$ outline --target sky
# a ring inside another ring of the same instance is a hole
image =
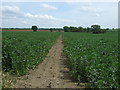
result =
[[[31,26],[36,25],[40,28],[61,28],[64,26],[74,26],[79,27],[77,26],[89,27],[92,25],[96,24],[101,25],[102,28],[117,28],[118,26],[118,2],[2,2],[2,4],[0,8],[0,12],[1,10],[2,14],[0,14],[0,19],[2,19],[2,25],[0,25],[0,27],[9,28],[7,27],[24,28],[31,28]]]

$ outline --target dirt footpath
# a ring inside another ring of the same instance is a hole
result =
[[[30,71],[29,75],[24,76],[20,77],[15,86],[13,87],[18,88],[83,88],[84,86],[84,84],[80,84],[78,87],[77,83],[72,81],[70,77],[68,72],[69,70],[66,64],[66,60],[64,56],[62,55],[62,51],[64,46],[62,42],[62,36],[60,36],[57,41],[52,47],[49,52],[49,53],[43,62],[34,70]]]

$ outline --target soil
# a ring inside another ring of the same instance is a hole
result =
[[[31,32],[33,32],[33,30],[0,30],[1,31],[14,31],[18,32],[16,31],[21,32],[28,32],[26,31]],[[50,32],[50,30],[37,30],[38,33],[38,31],[41,32]]]
[[[16,83],[13,87],[16,88],[84,88],[85,86],[85,84],[83,83],[79,83],[78,85],[78,82],[73,81],[70,76],[69,73],[68,65],[67,64],[65,56],[64,58],[62,51],[63,53],[63,48],[64,46],[62,42],[62,36],[60,35],[56,42],[52,47],[49,52],[47,56],[39,66],[35,69],[30,71],[29,74],[21,77],[20,76]]]

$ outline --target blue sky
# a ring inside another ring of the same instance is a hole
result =
[[[31,27],[32,25],[36,25],[41,28],[60,27],[62,27],[66,25],[71,26],[78,26],[89,27],[94,24],[98,24],[102,26],[102,28],[117,28],[118,26],[118,3],[116,2],[70,2],[72,3],[66,2],[3,2],[2,4],[2,8],[0,8],[2,12],[2,15],[0,16],[2,19],[2,27],[20,27],[24,28],[27,27]]]

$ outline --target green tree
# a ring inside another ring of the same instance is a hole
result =
[[[100,25],[92,25],[91,28],[92,33],[96,33],[97,34],[102,33],[106,33],[107,30],[105,29],[101,29]]]
[[[75,32],[75,28],[72,26],[69,27],[70,31],[71,32]]]
[[[86,32],[91,32],[91,28],[89,27],[87,27],[86,30]]]
[[[38,27],[36,26],[32,26],[32,30],[35,31],[37,31]]]
[[[68,26],[64,26],[64,28],[63,26],[64,32],[69,32],[69,27]]]
[[[106,28],[106,30],[111,30],[108,28]]]
[[[54,29],[50,28],[50,32],[53,32],[53,30]]]
[[[100,33],[101,27],[100,29],[100,25],[91,25],[92,34],[93,33]]]
[[[81,26],[79,26],[78,29],[79,32],[83,32],[83,27]]]
[[[69,27],[70,31],[71,32],[79,32],[78,28],[76,27],[71,26]]]

